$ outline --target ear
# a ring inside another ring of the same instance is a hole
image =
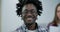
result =
[[[21,14],[21,18],[23,21],[24,18],[24,14]]]
[[[38,14],[36,12],[36,19],[38,19],[37,16],[38,18]]]
[[[23,15],[21,13],[21,21],[23,19]]]
[[[36,16],[38,16],[38,13],[36,13]]]

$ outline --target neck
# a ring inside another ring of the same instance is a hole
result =
[[[28,29],[31,30],[35,30],[36,28],[36,23],[34,23],[32,24],[27,26]]]

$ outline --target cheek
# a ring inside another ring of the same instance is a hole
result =
[[[37,19],[37,14],[33,15],[35,16],[35,19]]]
[[[58,18],[60,18],[60,12],[58,12],[57,15]]]
[[[25,16],[26,15],[22,14],[22,18],[24,21]]]

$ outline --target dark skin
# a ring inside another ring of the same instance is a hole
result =
[[[38,16],[37,11],[37,10],[35,6],[32,4],[27,4],[23,6],[22,11],[22,19],[23,19],[26,26],[29,30],[35,30],[36,28],[36,22],[35,22],[37,18],[37,14]]]
[[[35,23],[31,25],[27,28],[30,30],[35,30],[35,25],[36,27]]]

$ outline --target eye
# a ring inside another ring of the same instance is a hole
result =
[[[60,11],[56,11],[59,13]]]
[[[25,10],[21,13],[25,14],[28,13],[27,10]]]
[[[27,11],[24,11],[24,13],[27,13]]]
[[[37,13],[34,9],[32,12],[33,13]]]

